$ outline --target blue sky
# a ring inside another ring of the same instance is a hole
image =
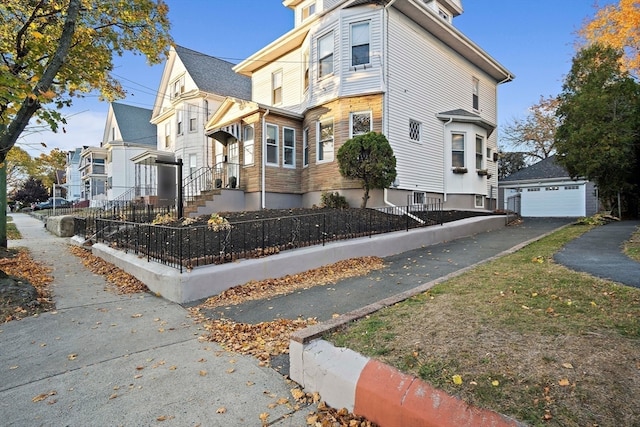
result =
[[[454,26],[517,76],[514,81],[500,86],[498,94],[498,110],[500,127],[516,118],[526,117],[528,107],[536,103],[541,96],[557,95],[561,90],[563,77],[568,73],[575,50],[576,32],[588,17],[592,17],[598,6],[614,3],[612,0],[563,0],[461,0],[465,12],[454,20]],[[167,0],[174,41],[179,45],[236,63],[244,59],[293,28],[293,12],[283,6],[281,0]],[[68,150],[85,145],[98,146],[102,138],[109,103],[98,101],[96,94],[86,98],[75,101],[73,106],[63,111],[67,118],[66,133],[45,132],[22,138],[17,144],[35,156],[55,148]],[[152,108],[163,69],[162,64],[149,68],[143,57],[130,55],[116,59],[114,73],[130,94],[120,102],[146,108]],[[44,142],[48,148],[41,147],[40,142]]]

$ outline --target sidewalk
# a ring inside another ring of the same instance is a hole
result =
[[[261,426],[260,414],[268,413],[269,426],[304,426],[306,416],[313,408],[302,408],[297,412],[288,404],[274,404],[281,398],[292,400],[290,390],[296,384],[289,384],[273,369],[259,366],[255,358],[225,351],[216,344],[197,340],[203,331],[189,318],[183,307],[148,294],[122,296],[106,290],[105,279],[86,270],[78,258],[67,251],[68,239],[55,237],[45,230],[42,223],[26,214],[11,214],[24,239],[9,242],[10,247],[27,247],[35,260],[53,267],[54,282],[51,286],[57,310],[42,315],[0,325],[0,409],[1,425],[8,426]],[[47,396],[39,402],[37,396]]]

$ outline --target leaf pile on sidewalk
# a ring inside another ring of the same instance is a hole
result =
[[[260,281],[251,281],[245,284],[230,288],[215,296],[209,298],[199,306],[205,308],[213,308],[228,305],[236,305],[246,301],[263,299],[277,295],[287,294],[299,289],[333,284],[342,279],[365,275],[372,271],[384,268],[384,262],[382,258],[370,256],[349,259],[340,261],[333,264],[313,269],[297,274],[287,275],[280,278],[273,278]]]
[[[24,249],[18,250],[5,250],[0,255],[0,269],[8,275],[23,280],[14,282],[11,292],[7,289],[0,295],[0,321],[4,322],[23,318],[47,311],[54,307],[51,297],[49,287],[54,278],[50,275],[51,269],[35,262],[31,257],[28,251]],[[18,296],[32,286],[36,291],[35,299],[26,301]]]
[[[289,353],[289,341],[292,333],[313,324],[317,323],[315,319],[277,319],[273,321],[255,324],[237,323],[227,319],[205,321],[204,328],[209,332],[203,339],[220,344],[227,349],[236,353],[253,355],[260,360],[262,365],[268,364],[271,356]],[[197,309],[191,309],[193,313],[198,313]]]
[[[114,285],[116,291],[121,294],[132,294],[150,291],[145,284],[123,270],[115,266],[92,254],[87,250],[77,246],[69,246],[69,251],[73,254],[81,258],[84,265],[92,272],[104,276],[108,282]]]

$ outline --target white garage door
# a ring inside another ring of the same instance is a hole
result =
[[[551,186],[523,188],[521,195],[521,216],[526,217],[576,217],[585,216],[585,201],[584,199],[585,185],[560,185],[558,186]]]

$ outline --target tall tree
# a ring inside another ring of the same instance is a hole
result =
[[[511,148],[516,151],[524,153],[530,162],[535,162],[546,158],[555,153],[555,133],[558,125],[558,121],[555,113],[558,105],[558,100],[554,97],[540,97],[539,103],[532,105],[529,109],[529,113],[525,119],[514,119],[503,127],[502,132],[502,140],[508,142]]]
[[[162,60],[171,40],[169,35],[168,8],[162,0],[105,1],[101,0],[3,0],[0,4],[0,164],[33,117],[47,124],[55,132],[64,121],[59,109],[71,105],[73,98],[97,90],[103,98],[109,100],[124,96],[123,88],[112,75],[114,54],[120,56],[126,51],[145,55],[149,63],[157,63]]]
[[[498,180],[502,179],[518,171],[527,167],[527,163],[525,159],[525,154],[521,152],[516,152],[500,151],[498,155]]]
[[[608,5],[599,10],[591,21],[587,22],[584,27],[580,30],[580,34],[589,44],[596,43],[613,47],[624,52],[622,59],[625,69],[640,78],[640,2],[636,0],[619,0],[618,4]]]
[[[346,141],[339,149],[337,155],[341,175],[348,178],[360,180],[364,189],[361,207],[366,208],[370,189],[383,189],[389,187],[396,178],[396,159],[387,138],[382,134],[374,132],[369,132],[354,137]]]
[[[42,184],[47,188],[51,188],[54,183],[58,184],[56,176],[57,172],[65,169],[66,165],[66,154],[58,148],[55,148],[48,154],[43,153],[38,157],[34,159],[33,164],[34,165],[31,171],[31,176],[41,180]]]
[[[640,85],[621,66],[622,51],[598,44],[594,44],[577,52],[573,60],[572,67],[564,82],[557,115],[561,123],[556,134],[556,148],[559,155],[558,162],[566,167],[572,177],[584,177],[595,182],[598,186],[600,196],[609,201],[614,200],[619,193],[625,196],[625,202],[630,211],[637,213],[637,203],[640,196]]]
[[[19,147],[14,147],[8,154],[5,160],[7,178],[7,186],[14,189],[18,188],[29,176],[30,172],[33,168],[33,158],[26,151]]]
[[[169,33],[168,8],[163,0],[140,0],[118,1],[90,0],[1,0],[0,5],[0,165],[4,165],[4,160],[32,118],[48,125],[54,133],[65,121],[60,111],[63,107],[71,105],[73,98],[96,91],[107,101],[125,96],[123,88],[113,75],[113,56],[128,52],[145,55],[150,64],[159,63],[164,57],[171,41]],[[4,171],[0,175],[0,206],[6,205],[6,183]],[[6,246],[6,217],[0,213],[0,246]]]

